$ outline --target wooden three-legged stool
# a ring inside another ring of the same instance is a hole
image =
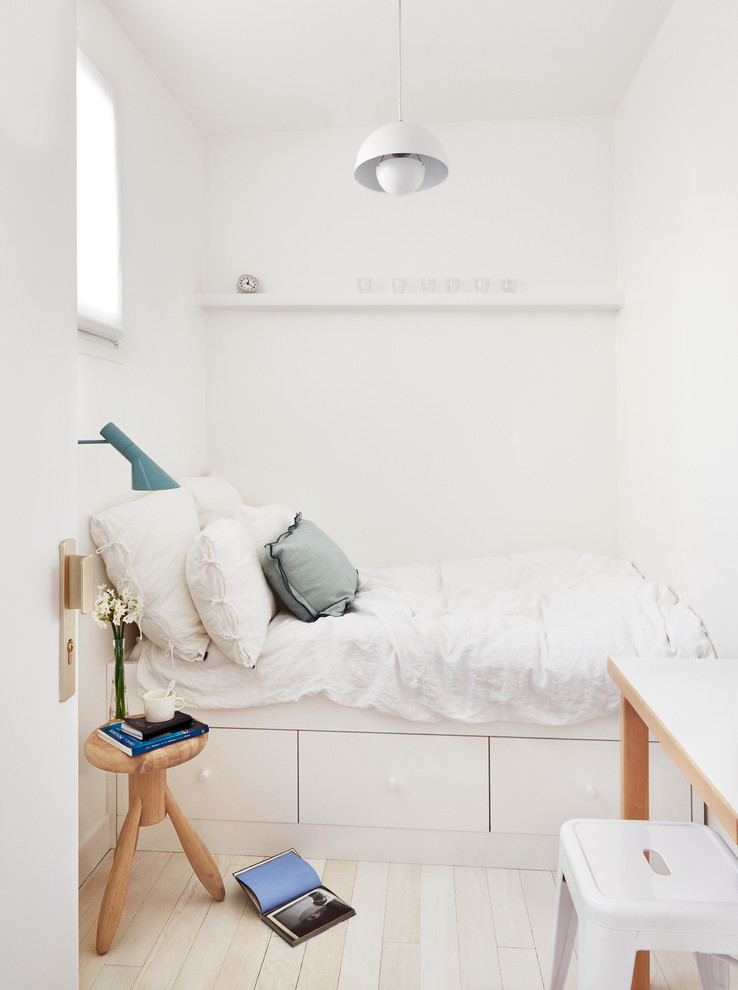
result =
[[[87,760],[98,769],[129,775],[129,808],[116,845],[113,863],[102,900],[98,920],[96,946],[98,954],[104,954],[109,949],[120,921],[128,890],[130,875],[140,827],[158,824],[168,815],[194,872],[209,894],[217,901],[225,898],[225,890],[218,868],[204,843],[174,800],[166,782],[167,769],[191,760],[202,751],[208,741],[207,733],[171,744],[138,756],[129,756],[98,737],[95,730],[86,740],[84,750]]]

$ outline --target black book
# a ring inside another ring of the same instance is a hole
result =
[[[315,870],[292,849],[279,855],[234,873],[234,877],[250,898],[261,919],[287,942],[294,946],[334,925],[355,915],[355,910],[322,884]]]
[[[120,730],[135,739],[146,740],[162,734],[186,728],[193,722],[192,716],[184,712],[177,711],[171,719],[160,722],[148,722],[144,716],[126,717],[120,725]]]

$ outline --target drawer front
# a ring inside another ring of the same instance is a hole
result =
[[[488,741],[486,737],[468,737],[301,731],[299,735],[300,771],[300,823],[474,831],[489,831],[488,785]]]
[[[188,818],[293,823],[297,821],[297,734],[291,731],[210,728],[206,748],[194,759],[168,771],[167,783],[175,799]],[[118,775],[118,814],[127,809],[127,775]]]
[[[618,818],[620,814],[620,764],[619,743],[615,741],[512,739],[492,738],[490,754],[491,826],[493,832],[540,834],[557,834],[564,821],[571,818]],[[651,818],[664,820],[689,821],[691,817],[691,791],[687,782],[668,756],[657,743],[650,743]]]

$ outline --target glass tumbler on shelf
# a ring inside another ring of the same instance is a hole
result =
[[[460,278],[446,278],[446,284],[447,292],[452,293],[459,292],[461,280]]]

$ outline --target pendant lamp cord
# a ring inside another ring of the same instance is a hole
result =
[[[402,122],[402,31],[402,0],[398,0],[398,120]]]

